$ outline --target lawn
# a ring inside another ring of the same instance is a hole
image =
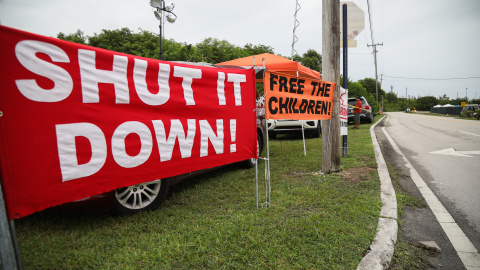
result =
[[[302,138],[297,134],[281,135],[277,140],[270,140],[271,174],[271,207],[256,209],[255,198],[255,169],[245,170],[233,165],[183,182],[171,188],[167,199],[159,210],[131,216],[117,216],[102,212],[57,213],[43,212],[15,221],[23,269],[267,269],[355,269],[368,248],[375,235],[381,204],[379,179],[377,174],[375,157],[369,131],[370,124],[362,124],[359,130],[349,130],[349,142],[348,157],[342,159],[343,171],[325,176],[321,175],[321,139],[306,138],[307,157],[303,155]],[[265,185],[262,177],[260,181],[261,202],[265,201]],[[259,165],[259,175],[264,175],[264,164]]]
[[[455,119],[473,120],[480,120],[475,117],[473,117],[465,118],[458,115],[451,115],[449,116]],[[436,116],[447,117],[446,115],[435,113],[427,112],[429,113],[418,113],[422,115],[432,116]]]

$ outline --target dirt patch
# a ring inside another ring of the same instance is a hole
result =
[[[359,167],[355,168],[352,168],[346,169],[340,172],[339,175],[343,178],[349,181],[356,183],[368,180],[371,178],[371,173],[377,170],[376,168],[368,167]]]
[[[322,173],[321,171],[317,171],[315,172],[295,172],[287,173],[288,176],[290,176],[292,177],[288,179],[290,180],[302,180],[305,178],[303,177],[314,176],[322,175]]]

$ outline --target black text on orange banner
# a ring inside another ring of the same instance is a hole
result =
[[[272,73],[267,71],[264,78],[264,84],[266,96],[266,115],[267,119],[280,119],[303,120],[318,120],[331,119],[332,115],[332,105],[335,88],[335,83],[290,76],[283,74]]]

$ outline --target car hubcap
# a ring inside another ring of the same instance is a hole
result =
[[[156,180],[154,181],[117,189],[115,193],[116,198],[119,203],[126,208],[131,209],[142,209],[146,207],[152,203],[158,196],[161,188],[161,180]]]

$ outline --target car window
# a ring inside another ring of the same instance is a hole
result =
[[[349,99],[349,105],[350,105],[354,106],[356,103],[357,102],[356,99]],[[364,99],[361,98],[362,106],[367,105],[368,105],[368,102]]]

